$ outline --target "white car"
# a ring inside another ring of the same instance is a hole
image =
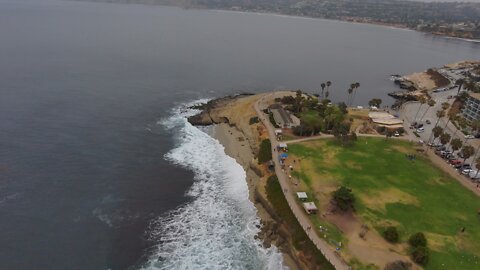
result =
[[[417,128],[416,131],[418,133],[423,133],[425,131],[423,127],[419,128]]]
[[[471,169],[463,169],[461,172],[461,174],[466,175],[468,175],[475,170]],[[476,171],[475,172],[476,174]]]
[[[465,139],[474,139],[475,137],[476,136],[470,135],[465,135]]]
[[[477,170],[473,170],[468,174],[471,179],[480,179],[480,172],[477,173]]]

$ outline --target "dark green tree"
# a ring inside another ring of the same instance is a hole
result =
[[[354,208],[355,197],[354,196],[351,189],[348,188],[344,186],[341,186],[340,188],[336,190],[333,194],[333,198],[336,204],[342,211],[346,211]]]

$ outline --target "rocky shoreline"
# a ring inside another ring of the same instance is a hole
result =
[[[258,165],[255,159],[260,141],[265,135],[262,130],[263,125],[259,123],[251,124],[249,120],[256,115],[252,105],[261,95],[244,94],[224,97],[209,101],[208,103],[193,107],[202,111],[198,114],[187,119],[192,124],[198,126],[205,126],[214,125],[214,130],[212,136],[218,140],[225,148],[225,153],[235,159],[245,169],[247,176],[247,182],[249,190],[249,197],[257,209],[257,213],[261,221],[260,231],[256,237],[262,241],[264,247],[268,248],[274,245],[282,252],[284,259],[284,263],[291,269],[315,269],[313,264],[299,252],[295,250],[291,242],[291,235],[287,228],[282,224],[282,220],[278,217],[266,196],[265,187],[269,172],[262,166]]]

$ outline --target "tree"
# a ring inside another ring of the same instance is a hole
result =
[[[445,112],[444,110],[441,110],[437,111],[436,115],[438,118],[434,128],[436,128],[437,127],[439,122],[441,118],[445,116]],[[433,131],[428,141],[429,143],[431,140],[433,135],[434,135]]]
[[[443,128],[439,127],[441,126],[437,126],[432,129],[432,133],[434,138],[434,140],[440,136],[443,132]]]
[[[326,89],[325,98],[328,98],[329,94],[329,89],[332,84],[332,83],[331,81],[327,81],[326,84]]]
[[[378,98],[375,98],[371,99],[368,103],[368,104],[370,107],[374,106],[378,108],[379,108],[382,102],[382,100]]]
[[[451,138],[450,134],[446,133],[442,133],[440,136],[440,140],[443,145],[447,144],[450,140]]]
[[[459,79],[454,83],[458,86],[457,95],[458,96],[461,89],[463,85],[464,81],[464,79]]]
[[[434,107],[436,103],[435,100],[431,99],[427,102],[428,105],[427,109],[425,111],[419,121],[420,122],[422,122],[423,119],[426,114],[430,108]]]
[[[321,90],[322,88],[321,93],[321,97],[323,100],[324,96],[324,90],[326,86],[326,84],[325,83],[321,83]]]
[[[450,144],[452,148],[453,153],[454,152],[460,149],[461,149],[462,145],[463,145],[462,141],[458,138],[455,138],[451,140]]]
[[[418,247],[423,246],[421,247],[426,247],[427,243],[427,240],[425,236],[422,232],[419,232],[414,234],[409,237],[408,242],[412,247]]]
[[[342,121],[335,124],[332,130],[335,137],[336,138],[342,142],[342,145],[345,145],[349,140],[350,139],[348,135],[350,130],[351,123],[348,121]]]
[[[464,162],[470,157],[474,154],[475,150],[472,146],[468,145],[464,145],[461,151],[461,152],[464,158]]]
[[[348,188],[344,186],[342,186],[333,193],[333,198],[336,204],[342,211],[346,211],[354,208],[355,197],[354,196],[351,189]]]
[[[418,109],[414,118],[414,121],[416,121],[421,108],[422,108],[423,104],[425,104],[427,102],[425,97],[424,96],[420,96],[418,99],[418,100],[420,104],[419,108]]]
[[[351,86],[347,91],[348,95],[347,99],[347,103],[350,107],[351,103],[351,97],[353,92],[353,88]]]
[[[386,228],[383,234],[384,237],[388,242],[393,243],[397,243],[399,239],[399,234],[395,226],[390,226]]]
[[[358,82],[356,82],[352,84],[353,86],[354,93],[353,91],[353,97],[351,101],[351,105],[352,105],[359,87],[360,87],[360,83]]]
[[[411,257],[414,262],[421,265],[425,265],[428,263],[429,259],[429,251],[427,247],[423,246],[417,246],[419,247],[414,247],[411,252]]]
[[[258,156],[258,160],[259,164],[265,163],[266,162],[272,159],[271,145],[271,141],[269,139],[265,139],[261,142]]]

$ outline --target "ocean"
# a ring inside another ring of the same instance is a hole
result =
[[[277,269],[283,267],[280,253],[273,247],[265,250],[255,238],[259,223],[255,209],[249,201],[244,171],[234,160],[224,154],[223,147],[204,130],[192,126],[185,121],[185,116],[194,112],[186,109],[191,102],[244,92],[259,92],[277,89],[301,89],[313,93],[320,91],[320,82],[332,80],[331,96],[334,101],[345,100],[349,83],[357,81],[361,84],[355,103],[363,106],[373,97],[383,98],[385,104],[392,103],[385,93],[395,89],[388,75],[409,73],[464,59],[479,59],[480,44],[386,27],[271,15],[183,9],[171,7],[95,3],[52,0],[0,0],[0,244],[0,269],[100,269]]]

